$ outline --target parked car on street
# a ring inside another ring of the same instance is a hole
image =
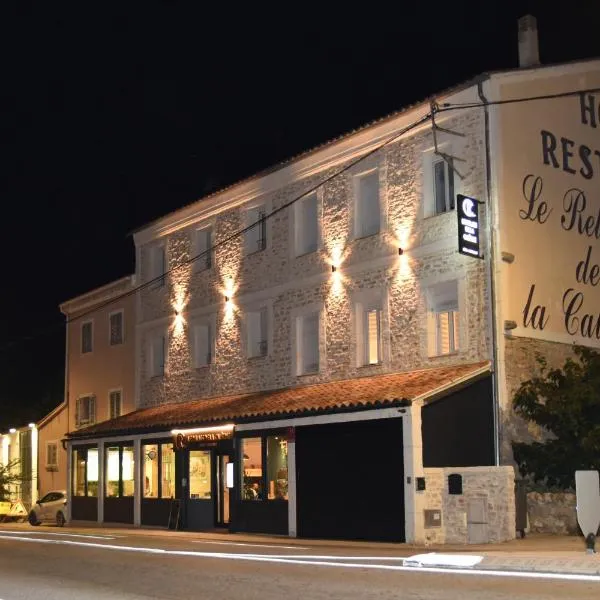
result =
[[[37,526],[43,523],[54,523],[61,528],[66,523],[67,509],[67,500],[66,491],[62,490],[58,490],[49,492],[35,504],[29,513],[28,519],[31,526]]]

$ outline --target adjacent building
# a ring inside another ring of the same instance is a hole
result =
[[[42,495],[51,490],[67,489],[68,463],[66,449],[66,434],[85,427],[116,418],[134,409],[135,382],[135,303],[134,276],[128,276],[65,302],[59,306],[66,319],[65,388],[65,400],[37,424],[39,431],[39,488]]]
[[[21,502],[26,511],[38,500],[38,463],[37,459],[38,447],[38,432],[35,424],[31,423],[27,426],[12,428],[7,432],[0,435],[0,464],[5,466],[12,465],[12,472],[19,475],[21,480],[8,486],[11,503]]]
[[[215,528],[317,537],[413,541],[493,541],[515,537],[514,476],[510,443],[524,430],[511,411],[511,396],[519,382],[534,373],[536,351],[559,363],[572,351],[572,342],[600,346],[598,271],[600,139],[600,64],[598,60],[542,67],[535,60],[535,34],[524,32],[521,69],[484,75],[171,213],[136,232],[136,326],[126,318],[126,339],[135,339],[135,361],[114,371],[105,358],[95,383],[78,375],[104,334],[106,358],[113,350],[108,319],[80,320],[71,328],[68,395],[70,409],[67,460],[70,464],[71,518],[200,529]],[[134,411],[109,420],[112,389],[119,389]],[[88,301],[76,300],[66,313],[79,315]]]

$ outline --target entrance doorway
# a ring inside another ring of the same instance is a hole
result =
[[[217,519],[217,526],[222,527],[228,527],[231,519],[230,500],[231,495],[230,492],[233,485],[233,463],[229,454],[221,454],[217,456]]]
[[[213,479],[212,450],[192,449],[187,454],[187,468],[184,472],[187,476],[187,493],[185,493],[187,518],[187,528],[194,530],[210,529],[214,527],[214,506],[215,502],[213,488]]]

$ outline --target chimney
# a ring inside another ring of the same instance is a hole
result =
[[[519,67],[524,68],[536,66],[540,64],[539,55],[538,38],[537,21],[535,17],[531,15],[525,15],[518,20],[518,40],[519,62]]]

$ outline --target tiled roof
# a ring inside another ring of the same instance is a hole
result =
[[[173,427],[207,425],[223,422],[234,422],[306,416],[323,413],[382,408],[402,404],[446,390],[486,370],[488,361],[352,379],[239,395],[216,397],[180,403],[172,403],[143,409],[67,434],[71,438],[90,437],[142,431],[163,431]]]

